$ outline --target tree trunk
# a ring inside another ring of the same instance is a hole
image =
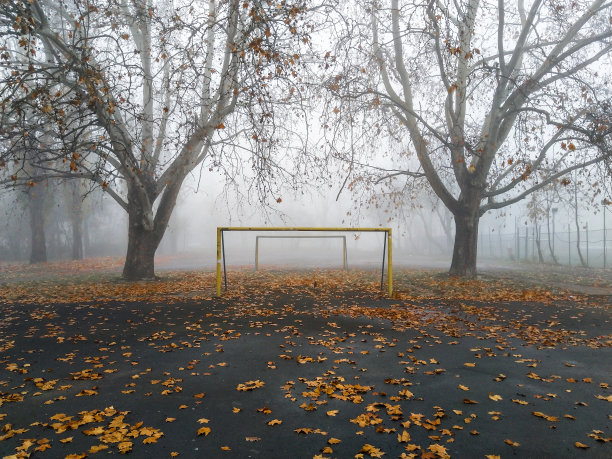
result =
[[[82,220],[79,214],[79,218],[73,216],[71,224],[72,224],[72,260],[83,260],[83,255]]]
[[[544,263],[544,259],[541,248],[541,229],[536,220],[536,236],[535,234],[536,243],[538,254],[539,263]]]
[[[456,230],[452,261],[449,273],[454,276],[458,276],[472,278],[476,276],[477,247],[478,239],[478,230],[479,220],[478,207],[477,209],[470,211],[465,210],[455,216]]]
[[[78,181],[74,181],[71,192],[72,196],[72,200],[70,212],[70,217],[72,229],[72,260],[83,260],[83,234],[82,227],[83,223],[82,200],[81,196],[79,194]]]
[[[551,255],[554,264],[559,264],[558,261],[554,252],[553,246],[551,242],[550,231],[550,219],[549,212],[547,212],[547,225],[548,243],[549,251]],[[554,239],[555,235],[553,235]]]
[[[578,210],[577,187],[576,183],[574,183],[574,209],[575,225],[577,232],[576,246],[582,267],[587,267],[587,264],[582,254],[580,244],[580,231]]]
[[[130,203],[129,215],[128,244],[126,258],[123,270],[122,277],[128,280],[150,280],[155,278],[154,257],[160,241],[154,229],[150,230],[146,229],[143,224],[142,212],[132,203]]]
[[[176,204],[176,201],[184,176],[167,185],[160,199],[154,219],[152,209],[146,207],[137,191],[128,189],[128,214],[129,218],[128,239],[128,247],[122,277],[128,280],[150,280],[155,279],[154,259],[156,251],[168,226],[169,219]],[[145,214],[150,215],[148,219]],[[155,201],[151,198],[150,202]]]
[[[29,200],[31,239],[31,247],[30,264],[43,262],[47,262],[47,256],[45,235],[43,206],[44,208],[44,197],[41,183],[29,188],[28,192]]]

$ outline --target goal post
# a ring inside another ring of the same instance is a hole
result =
[[[271,236],[261,235],[256,236],[255,253],[255,271],[259,270],[259,249],[260,239],[341,239],[343,244],[342,243],[343,255],[343,269],[347,271],[347,252],[346,235],[340,235],[336,236],[330,235],[317,236],[311,235]]]
[[[383,251],[383,256],[381,272],[381,291],[383,286],[385,262],[385,255],[387,255],[388,294],[391,298],[393,290],[392,265],[392,232],[391,228],[369,228],[351,227],[347,228],[337,227],[217,227],[216,268],[216,295],[221,297],[221,263],[223,263],[223,271],[225,282],[225,290],[227,290],[227,276],[224,241],[224,233],[232,231],[289,232],[384,232]],[[346,261],[346,248],[344,254]]]

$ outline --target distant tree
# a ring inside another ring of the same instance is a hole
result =
[[[33,118],[50,139],[36,144],[36,172],[5,167],[5,184],[36,183],[41,176],[86,178],[100,185],[129,215],[128,246],[123,276],[128,279],[154,278],[154,255],[166,229],[180,189],[187,175],[205,162],[210,169],[226,172],[231,180],[242,170],[252,170],[256,181],[253,190],[262,199],[273,198],[273,180],[291,180],[303,173],[298,158],[287,159],[291,150],[281,148],[280,139],[290,139],[291,131],[275,122],[275,111],[299,96],[300,48],[309,42],[304,18],[305,2],[299,0],[278,2],[225,0],[163,2],[151,0],[97,0],[84,3],[79,0],[0,1],[0,78],[1,133],[5,141],[4,164],[22,162],[24,138],[40,136],[32,127]]]
[[[608,67],[612,48],[611,3],[605,0],[562,2],[510,2],[479,0],[428,0],[424,2],[374,1],[348,2],[341,10],[342,20],[337,20],[338,45],[327,54],[327,63],[334,75],[328,79],[327,85],[334,97],[325,126],[332,131],[334,123],[346,132],[346,126],[358,120],[357,110],[367,113],[371,134],[376,138],[387,135],[406,146],[403,167],[394,162],[382,172],[380,166],[386,160],[380,148],[354,148],[362,155],[355,158],[345,155],[345,163],[374,165],[379,178],[418,180],[430,187],[453,215],[456,228],[450,273],[454,275],[475,276],[479,219],[484,213],[519,202],[530,194],[578,169],[589,167],[610,157],[607,102],[610,96]]]

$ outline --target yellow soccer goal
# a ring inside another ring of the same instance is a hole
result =
[[[381,275],[381,291],[383,288],[385,261],[387,261],[388,285],[388,293],[390,297],[393,291],[392,268],[392,232],[391,228],[365,228],[317,227],[217,227],[217,247],[216,270],[216,292],[217,296],[221,296],[222,270],[223,264],[223,277],[226,291],[227,289],[227,274],[225,254],[224,233],[232,231],[273,232],[297,232],[301,233],[308,232],[319,232],[334,233],[343,232],[347,233],[366,232],[375,232],[384,233]],[[345,236],[289,236],[256,236],[255,261],[255,269],[257,269],[259,264],[259,240],[262,238],[298,238],[302,237],[315,238],[330,238],[334,237],[343,239],[343,267],[347,270],[346,241]]]

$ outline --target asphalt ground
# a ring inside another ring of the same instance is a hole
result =
[[[222,298],[175,299],[163,302],[86,300],[75,303],[0,303],[0,455],[22,457],[91,457],[125,453],[135,457],[241,457],[290,458],[334,457],[429,457],[612,458],[612,311],[603,299],[537,296],[534,301],[481,301],[461,299],[387,299],[374,289],[342,288],[302,278],[299,282],[284,282],[282,276],[264,289],[237,288]]]

